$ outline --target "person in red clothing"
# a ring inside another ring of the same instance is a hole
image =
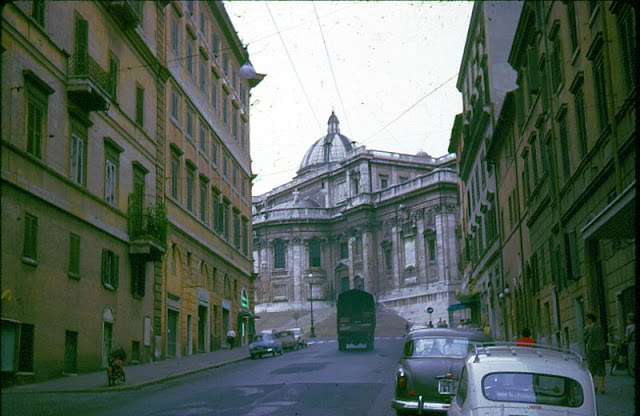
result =
[[[522,331],[522,336],[517,340],[516,345],[517,346],[530,346],[534,344],[535,344],[535,340],[531,337],[531,332],[529,328],[524,328]]]

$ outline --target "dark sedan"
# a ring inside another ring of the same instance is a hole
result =
[[[288,351],[292,351],[298,349],[298,344],[293,331],[289,330],[281,330],[283,331],[278,331],[274,333],[275,338],[281,342],[283,350]]]
[[[490,336],[479,330],[468,329],[428,328],[412,331],[406,335],[403,352],[396,375],[396,382],[395,395],[392,404],[398,415],[417,414],[446,414],[448,408],[467,355],[474,343],[491,342]]]

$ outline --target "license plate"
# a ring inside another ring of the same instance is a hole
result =
[[[455,390],[455,384],[456,386],[455,380],[447,379],[443,379],[438,381],[438,390],[439,394],[454,394]]]

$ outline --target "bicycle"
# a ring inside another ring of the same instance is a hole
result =
[[[628,345],[625,343],[616,344],[612,343],[607,343],[608,346],[611,347],[612,352],[611,359],[610,375],[614,375],[615,371],[621,369],[625,369],[629,375],[633,376],[633,369],[629,366],[628,361]]]

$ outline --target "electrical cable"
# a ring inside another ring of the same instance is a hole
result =
[[[313,1],[313,7],[316,18],[320,32],[322,38],[325,51],[330,69],[333,81],[340,104],[342,108],[343,115],[349,132],[349,135],[351,138],[353,133],[349,122],[344,104],[341,96],[340,89],[337,82],[334,70],[330,56],[320,20],[315,4]]]
[[[265,4],[266,6],[272,21],[281,41],[283,47],[286,53],[290,63],[296,76],[308,105],[317,124],[319,130],[322,130],[322,127],[316,115],[310,100],[298,73],[287,47],[275,20],[271,11],[268,4],[268,1],[265,0]]]

